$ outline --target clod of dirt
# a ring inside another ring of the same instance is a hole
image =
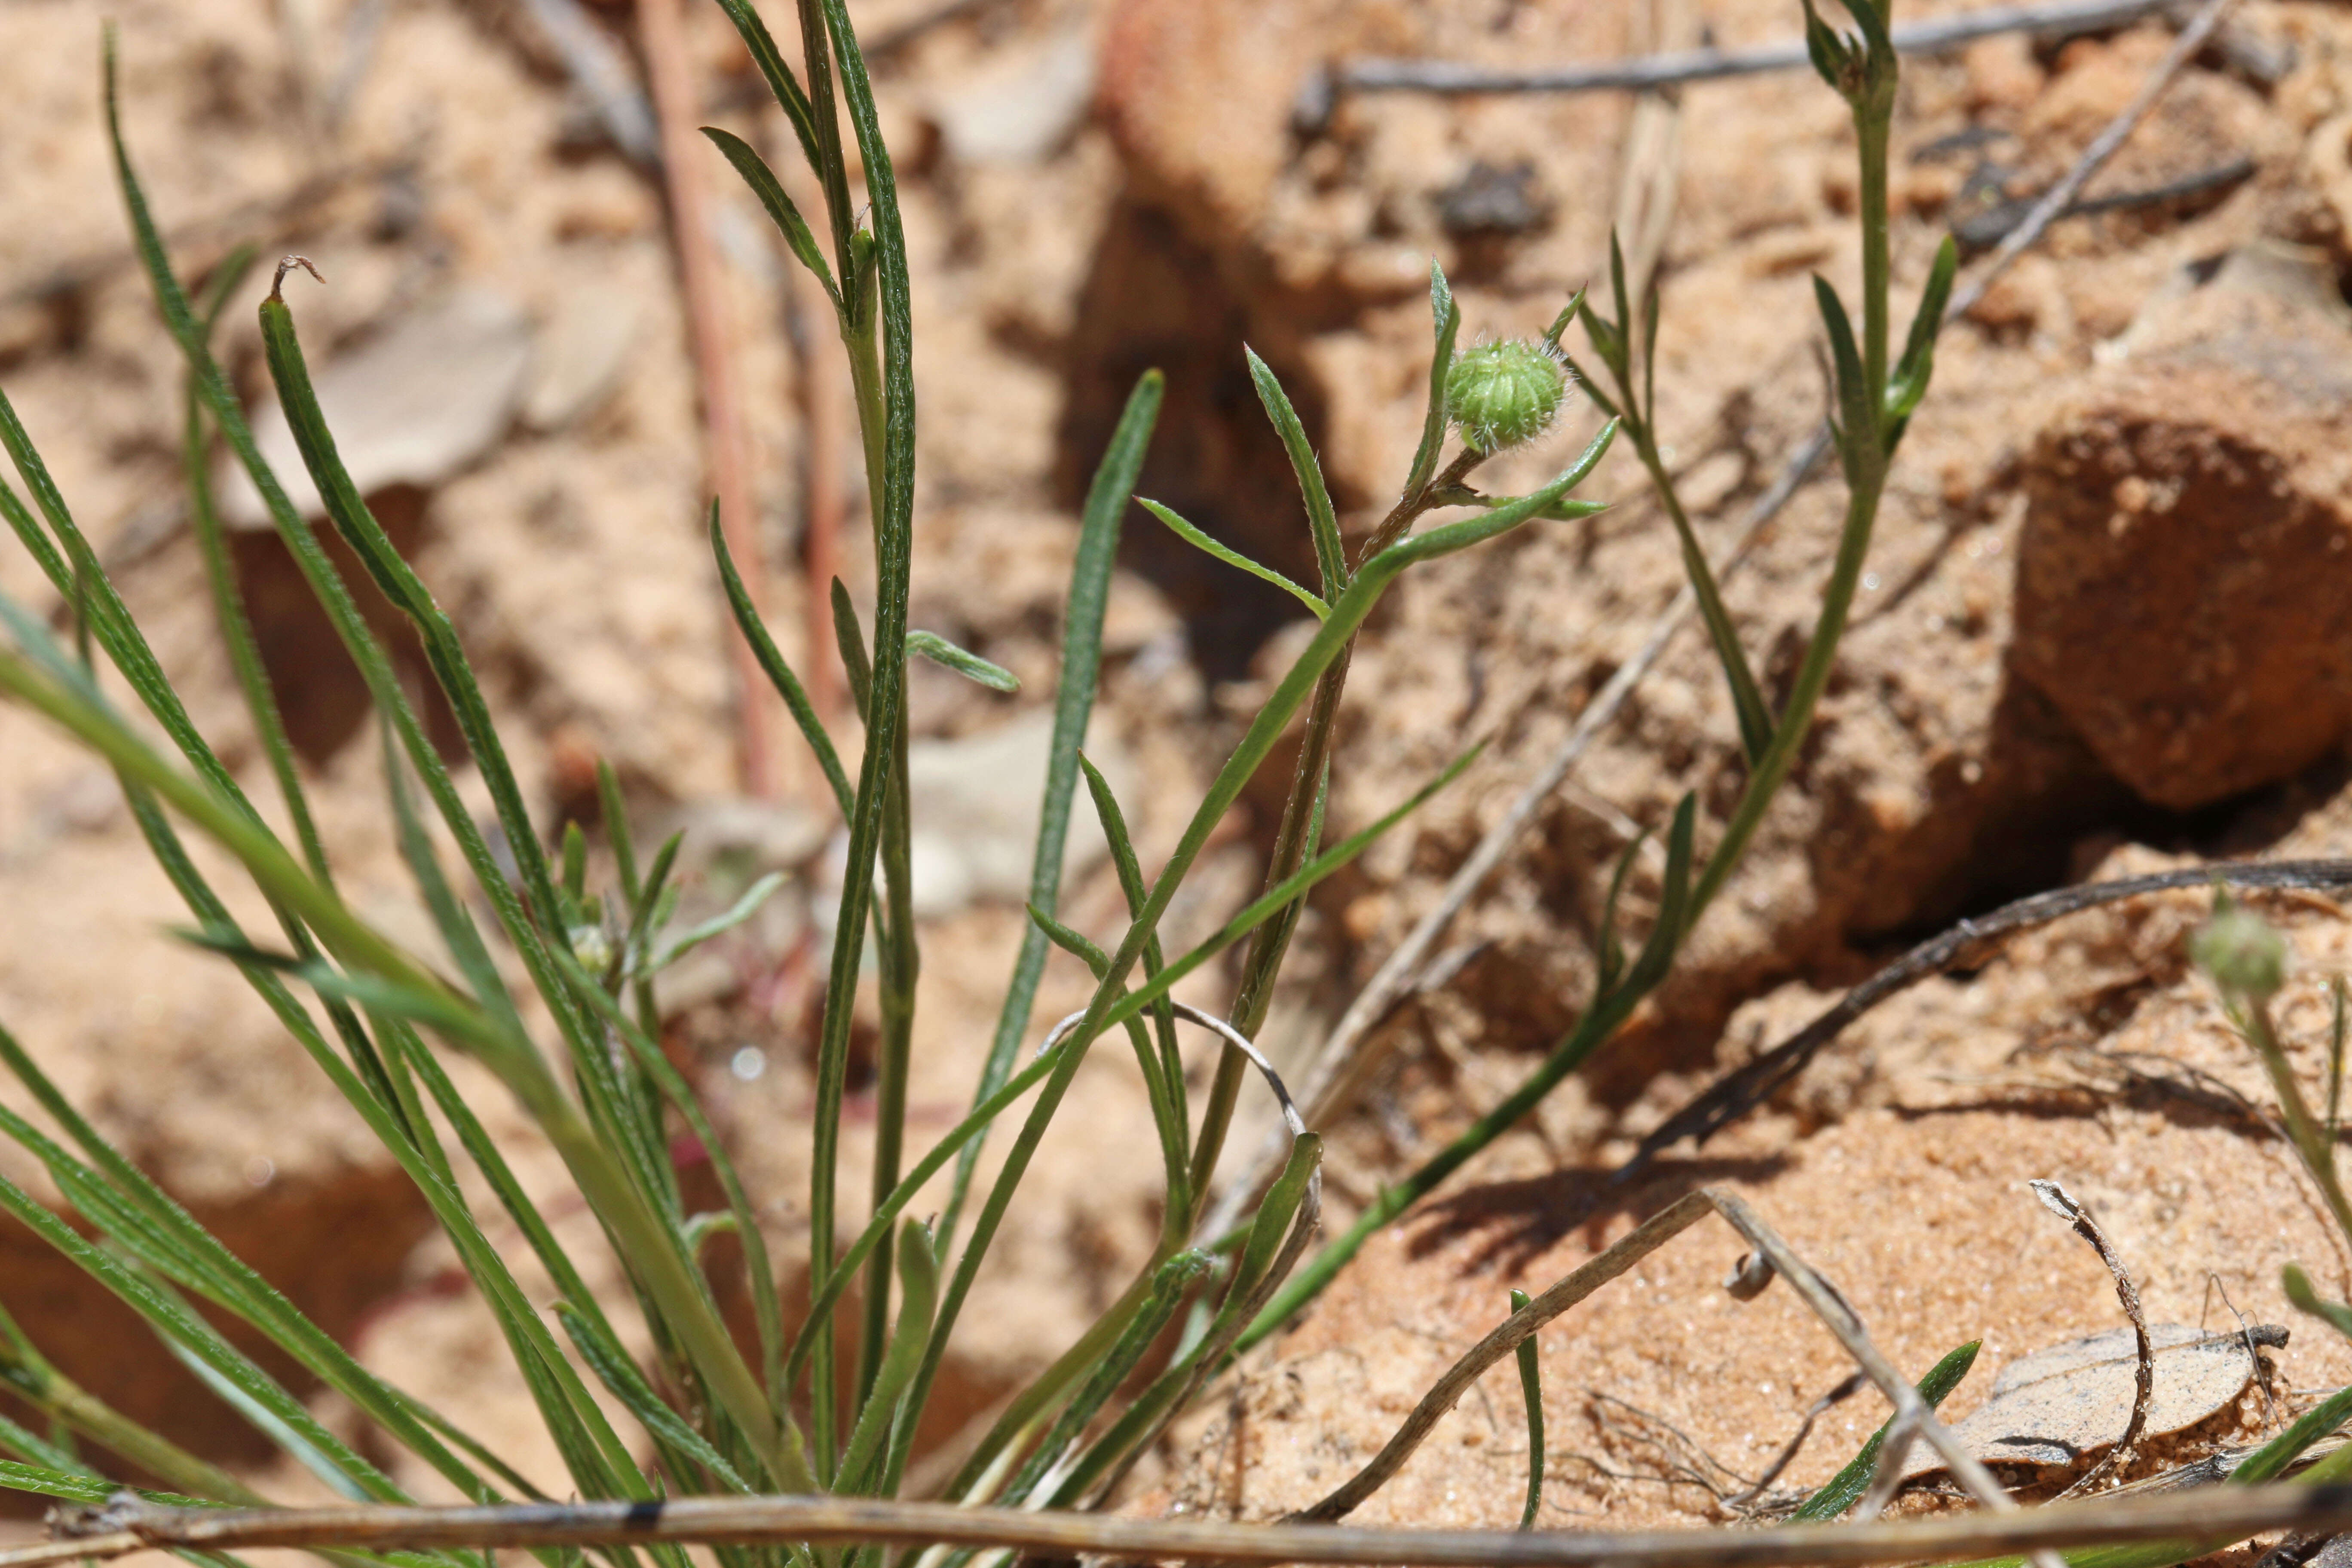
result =
[[[1994,1382],[1990,1400],[1952,1429],[1972,1455],[1988,1462],[2071,1467],[2119,1440],[2126,1427],[2135,1396],[2137,1362],[2136,1336],[2129,1327],[2120,1327],[2042,1348],[2007,1363]],[[2258,1371],[2243,1335],[2209,1333],[2187,1325],[2160,1322],[2148,1328],[2155,1352],[2153,1394],[2143,1436],[2155,1439],[2202,1423],[2238,1399]],[[1939,1458],[1923,1445],[1916,1447],[1903,1474],[1906,1480],[1944,1469]]]
[[[2318,258],[2261,246],[2232,251],[2203,287],[2160,290],[2121,342],[2128,357],[2094,377],[2027,458],[2029,509],[2020,543],[2014,665],[2063,712],[2106,766],[2147,800],[2173,809],[2198,806],[2290,775],[2328,753],[2352,721],[2352,469],[2341,445],[2342,418],[2352,405],[2352,319]]]
[[[313,386],[342,460],[361,494],[370,494],[393,485],[434,486],[481,458],[506,433],[522,396],[531,361],[531,327],[520,307],[497,292],[469,285],[397,321],[356,352],[329,359],[313,373]],[[255,413],[256,437],[297,508],[312,516],[324,510],[281,411],[273,401]],[[236,526],[257,531],[269,526],[268,511],[241,467],[231,463],[225,471],[224,514]]]

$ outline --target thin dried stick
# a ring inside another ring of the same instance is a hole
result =
[[[2085,185],[2146,118],[2181,68],[2204,47],[2236,0],[2206,0],[2148,75],[2132,100],[2094,139],[2063,177],[2044,194],[2021,224],[1996,247],[1980,272],[1953,296],[1945,320],[1955,320],[1979,302],[2000,273],[2039,239],[2050,225],[2065,213]]]
[[[1310,1125],[1326,1126],[1345,1109],[1379,1065],[1379,1055],[1361,1047],[1411,991],[1427,956],[1500,863],[1527,826],[1656,663],[1696,607],[1695,595],[1686,584],[1654,624],[1639,649],[1589,703],[1566,738],[1450,879],[1439,902],[1377,970],[1316,1053],[1299,1082]],[[2102,130],[2067,174],[2003,239],[1951,300],[1943,319],[1948,325],[1979,302],[1991,285],[2062,216],[2087,182],[2138,125],[2176,74],[2211,33],[2233,0],[2209,0],[2124,110]],[[1825,427],[1799,447],[1771,488],[1750,507],[1733,546],[1717,564],[1717,582],[1727,582],[1739,571],[1759,536],[1829,448]],[[1223,1235],[1273,1170],[1280,1147],[1269,1137],[1244,1178],[1223,1197],[1207,1235]]]
[[[173,1509],[126,1499],[58,1525],[85,1534],[0,1552],[0,1568],[47,1568],[81,1559],[105,1560],[155,1546],[220,1552],[278,1547],[336,1547],[375,1551],[636,1544],[660,1542],[764,1544],[877,1542],[1022,1548],[1054,1556],[1096,1552],[1150,1558],[1240,1563],[1419,1563],[1433,1568],[1838,1568],[2143,1541],[2179,1542],[2206,1551],[2271,1530],[2330,1531],[2352,1528],[2352,1484],[2199,1488],[2184,1493],[1884,1523],[1634,1532],[1395,1530],[1170,1521],[823,1496],[740,1497],[446,1507],[349,1505],[301,1510]]]
[[[765,617],[772,592],[753,502],[731,328],[728,322],[723,279],[711,232],[711,208],[701,139],[697,133],[698,106],[679,0],[637,0],[637,16],[663,153],[662,162],[679,275],[703,413],[709,483],[719,502],[721,528],[754,607]],[[747,639],[728,638],[736,674],[739,769],[742,788],[752,796],[772,797],[778,788],[772,742],[774,700]]]
[[[1332,92],[1415,91],[1446,96],[1499,93],[1570,93],[1610,89],[1640,89],[1793,68],[1809,63],[1804,41],[1796,37],[1739,52],[1703,47],[1597,65],[1514,70],[1417,58],[1368,58],[1337,65],[1301,93],[1302,102],[1318,102]],[[1898,52],[1927,54],[1954,50],[1975,39],[2010,32],[2083,32],[2123,25],[2165,9],[2176,0],[2076,0],[2067,4],[1996,7],[1895,27],[1891,37]]]
[[[2137,1288],[2111,1243],[2092,1215],[2057,1182],[2033,1179],[2027,1184],[2045,1207],[2067,1223],[2091,1247],[2113,1277],[2120,1303],[2134,1330],[2136,1344],[2136,1385],[2133,1405],[2124,1432],[2113,1447],[2083,1476],[2066,1489],[2062,1497],[2087,1491],[2097,1479],[2124,1464],[2145,1429],[2153,1395],[2154,1348]]]
[[[1849,1026],[1875,1006],[1921,981],[1959,966],[1965,961],[1984,962],[1987,942],[2099,907],[2168,891],[2210,889],[2217,881],[2239,891],[2301,890],[2334,893],[2352,890],[2352,860],[2315,860],[2209,866],[2062,889],[2030,896],[1976,918],[1964,920],[1883,968],[1793,1035],[1753,1060],[1724,1076],[1662,1123],[1611,1177],[1605,1190],[1618,1190],[1642,1176],[1659,1155],[1687,1138],[1699,1144],[1778,1092]]]
[[[1854,1372],[1812,1403],[1805,1412],[1797,1429],[1765,1469],[1747,1489],[1722,1499],[1726,1505],[1738,1510],[1757,1501],[1801,1451],[1819,1418],[1861,1389],[1868,1381],[1866,1373]]]

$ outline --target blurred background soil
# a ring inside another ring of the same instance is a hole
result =
[[[2088,916],[1881,1012],[1760,1115],[1593,1213],[1585,1200],[1616,1158],[1718,1068],[1744,1059],[1908,941],[1994,902],[2121,868],[2242,854],[2352,855],[2352,20],[2339,5],[2247,0],[2066,219],[1946,336],[1814,741],[1675,981],[1589,1071],[1366,1252],[1286,1338],[1179,1429],[1137,1504],[1267,1516],[1309,1502],[1361,1462],[1437,1372],[1531,1291],[1683,1191],[1721,1181],[1746,1193],[1847,1295],[1907,1370],[1983,1337],[1991,1363],[2119,1321],[2097,1260],[2030,1199],[2027,1177],[2054,1177],[2104,1217],[2157,1318],[2287,1322],[2279,1265],[2344,1283],[2351,1260],[2255,1108],[2266,1100],[2200,984],[2183,971],[2193,897]],[[1329,60],[1604,61],[1709,40],[1729,47],[1791,35],[1784,0],[856,0],[908,206],[921,410],[913,622],[1016,673],[1019,696],[917,663],[911,698],[924,917],[914,1132],[944,1131],[967,1101],[1020,931],[1076,504],[1129,387],[1144,368],[1168,373],[1168,406],[1141,486],[1206,529],[1295,576],[1313,556],[1281,447],[1266,429],[1241,359],[1246,341],[1282,374],[1328,468],[1348,529],[1370,529],[1402,479],[1425,388],[1433,254],[1454,279],[1471,336],[1539,331],[1575,288],[1602,277],[1612,222],[1661,284],[1660,421],[1711,549],[1726,546],[1822,416],[1810,273],[1851,297],[1854,174],[1843,107],[1801,71],[1623,95],[1343,95],[1302,117],[1300,89]],[[703,427],[633,10],[607,0],[12,0],[0,9],[0,378],[194,711],[236,769],[267,795],[185,521],[176,354],[131,264],[100,98],[101,20],[120,28],[125,131],[185,276],[247,243],[312,258],[327,279],[289,281],[305,342],[354,468],[459,627],[543,820],[598,826],[593,766],[618,769],[639,837],[686,829],[692,909],[715,910],[772,868],[792,881],[753,924],[674,973],[667,1045],[696,1074],[787,1258],[803,1230],[810,1053],[836,828],[814,768],[789,763],[774,798],[739,783],[732,635],[702,538]],[[555,1485],[561,1467],[428,1215],[356,1120],[235,976],[162,929],[179,917],[108,774],[26,716],[0,710],[0,1014],[66,1089],[176,1195],[370,1363]],[[1628,452],[1584,492],[1621,503],[1580,524],[1543,524],[1414,574],[1371,625],[1351,685],[1331,802],[1335,831],[1368,823],[1471,743],[1486,752],[1459,784],[1315,895],[1265,1042],[1294,1064],[1344,1010],[1583,708],[1640,647],[1682,572]],[[1739,779],[1735,730],[1700,639],[1685,634],[1456,923],[1417,987],[1373,1034],[1381,1068],[1331,1134],[1327,1194],[1342,1223],[1500,1099],[1575,1017],[1593,979],[1601,897],[1628,842],[1692,788],[1719,816]],[[1738,1307],[1717,1290],[1730,1234],[1709,1221],[1542,1340],[1552,1407],[1551,1523],[1633,1524],[1721,1516],[1844,1367],[1785,1291]],[[1894,175],[1898,300],[1957,231],[1979,253],[2061,174],[2144,80],[2174,34],[2162,16],[2078,36],[2014,36],[1906,63]],[[1150,863],[1309,625],[1270,590],[1129,516],[1091,749],[1120,789]],[[956,1439],[1116,1296],[1159,1218],[1141,1081],[1116,1051],[1089,1062],[964,1321],[927,1435],[950,1458]],[[845,381],[814,290],[712,151],[709,242],[736,362],[778,639],[803,665],[809,519],[844,506],[842,574],[871,609]],[[235,562],[350,897],[428,952],[431,928],[391,851],[380,752],[356,678],[272,535],[247,526]],[[0,1297],[51,1355],[108,1398],[293,1498],[310,1484],[28,1236],[0,1229]],[[1507,1373],[1489,1380],[1365,1520],[1502,1525],[1517,1517],[1524,1430]],[[1843,496],[1822,474],[1762,534],[1727,595],[1768,689],[1792,676],[1822,584]],[[1255,890],[1287,769],[1278,759],[1231,818],[1171,919],[1178,940],[1204,935]],[[772,150],[790,138],[716,6],[688,16],[702,115]],[[2301,974],[2287,1003],[2299,1050],[2324,1041],[2321,977],[2347,963],[2341,912],[2289,902]],[[1825,1418],[1783,1483],[1817,1484],[1881,1416],[1864,1394]],[[2303,1328],[2275,1354],[2282,1398],[2352,1378],[2352,1355]],[[1099,938],[1125,910],[1083,827],[1063,913]],[[257,411],[268,402],[247,279],[225,315],[223,357]],[[563,1190],[560,1165],[485,1081],[483,1107],[530,1184]],[[1597,424],[1585,405],[1489,487],[1532,485]],[[29,561],[0,551],[0,587],[65,624]],[[1041,1020],[1086,994],[1085,975],[1056,959]],[[1627,912],[1646,923],[1656,859],[1637,858]],[[593,1223],[577,1206],[554,1217],[593,1257]],[[231,521],[259,521],[250,492],[223,485]],[[1222,1007],[1230,976],[1205,973],[1192,994]]]

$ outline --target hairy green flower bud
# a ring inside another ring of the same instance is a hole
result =
[[[1544,345],[1521,339],[1475,345],[1460,353],[1450,369],[1446,384],[1447,413],[1466,443],[1480,452],[1491,453],[1530,440],[1549,428],[1565,403],[1568,376],[1559,358]]]
[[[2260,1005],[2282,989],[2287,971],[2287,949],[2280,934],[2258,916],[2232,903],[2218,908],[2212,919],[2191,937],[2190,951],[2193,960],[2209,973],[2226,996],[2241,996]]]

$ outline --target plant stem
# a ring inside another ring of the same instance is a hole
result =
[[[1353,636],[1320,678],[1312,696],[1300,753],[1282,814],[1265,885],[1269,890],[1291,877],[1311,851],[1308,831],[1328,765],[1333,730],[1356,644]],[[1196,1226],[1212,1196],[1213,1178],[1249,1067],[1243,1054],[1229,1045],[1223,1047],[1202,1112],[1192,1163],[1192,1225]],[[1256,1037],[1270,1006],[1274,986],[1304,900],[1289,912],[1257,928],[1244,954],[1241,981],[1229,1021],[1245,1037]],[[1465,446],[1440,474],[1407,489],[1376,528],[1359,554],[1358,569],[1404,535],[1418,519],[1437,505],[1433,498],[1463,481],[1486,457]],[[1335,598],[1341,584],[1325,584],[1327,596]],[[1155,1257],[1151,1268],[1166,1259]]]
[[[2280,1104],[2287,1129],[2302,1160],[2325,1197],[2330,1212],[2348,1243],[2352,1241],[2352,1209],[2336,1168],[2332,1142],[2306,1102],[2269,1016],[2268,1003],[2251,1003],[2244,1007],[2244,1033],[2262,1061]]]
[[[911,1037],[919,962],[911,906],[910,818],[908,794],[908,744],[902,686],[885,798],[881,853],[887,915],[880,934],[882,1029],[877,1058],[876,1140],[873,1152],[872,1202],[878,1207],[898,1185],[902,1161]],[[866,301],[860,301],[861,324],[846,335],[871,504],[878,508],[884,491],[887,397],[879,359],[877,321]],[[876,1247],[867,1266],[865,1318],[854,1396],[861,1403],[872,1388],[888,1337],[890,1284],[895,1262],[891,1247]]]
[[[1872,394],[1874,409],[1882,408],[1889,365],[1891,268],[1889,248],[1888,149],[1891,137],[1891,85],[1883,112],[1857,104],[1854,114],[1861,175],[1859,203],[1863,273],[1864,384]],[[1883,431],[1874,433],[1874,443],[1884,456],[1885,442]]]

